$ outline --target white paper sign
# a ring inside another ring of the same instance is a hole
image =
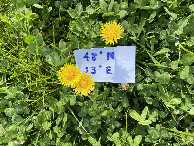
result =
[[[89,49],[85,49],[75,50],[74,53],[75,59],[77,64],[81,71],[85,71],[91,73],[92,77],[94,77],[96,83],[97,82],[102,82],[123,83],[135,83],[135,61],[136,47],[134,46],[118,46],[116,47],[95,48]]]

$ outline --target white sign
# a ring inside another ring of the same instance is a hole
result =
[[[91,73],[91,76],[95,78],[95,82],[102,82],[123,83],[135,83],[135,61],[136,47],[134,46],[118,46],[116,47],[95,48],[89,49],[85,49],[75,50],[74,53],[75,59],[77,64],[81,71],[85,71]]]

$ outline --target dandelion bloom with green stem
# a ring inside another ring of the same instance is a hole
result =
[[[102,34],[99,36],[102,36],[103,40],[105,40],[106,45],[109,43],[114,45],[114,42],[118,43],[117,42],[117,40],[124,37],[119,36],[121,35],[121,34],[124,30],[124,28],[123,30],[121,24],[117,24],[117,22],[116,21],[112,21],[110,22],[103,25],[105,26],[102,26],[101,31]]]
[[[86,96],[88,94],[92,91],[94,90],[94,83],[95,85],[94,77],[92,78],[90,74],[89,74],[84,71],[82,72],[84,73],[82,73],[79,81],[76,85],[75,89],[74,90],[76,94],[82,93],[81,94],[81,96],[84,95]]]
[[[59,75],[58,78],[62,83],[65,86],[71,87],[75,87],[75,85],[79,80],[81,76],[81,74],[80,70],[77,65],[74,65],[70,63],[71,64],[65,64],[63,68],[62,66],[58,72]]]

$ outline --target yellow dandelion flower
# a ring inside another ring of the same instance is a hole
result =
[[[94,78],[91,78],[91,75],[87,73],[87,75],[85,71],[83,71],[83,74],[82,72],[81,77],[79,81],[76,85],[75,89],[74,90],[76,94],[82,93],[81,94],[81,96],[84,95],[86,96],[88,94],[92,91],[94,90],[94,85],[93,87],[94,83],[95,85]]]
[[[109,43],[114,45],[114,42],[118,43],[117,42],[117,40],[121,38],[124,38],[119,35],[125,30],[123,29],[122,28],[121,24],[117,24],[117,22],[116,21],[112,21],[110,22],[103,25],[105,26],[102,26],[101,31],[102,34],[99,36],[102,36],[103,40],[105,40],[106,45]]]
[[[64,86],[75,87],[75,84],[79,81],[81,74],[80,70],[77,65],[74,65],[70,63],[71,64],[65,64],[63,68],[62,66],[58,72],[59,76],[58,74],[58,79],[61,81]]]

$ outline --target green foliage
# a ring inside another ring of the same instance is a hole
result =
[[[140,122],[137,122],[142,125],[148,125],[152,123],[152,121],[150,120],[146,120],[147,113],[148,111],[148,107],[145,107],[144,110],[143,110],[141,115],[140,115],[134,110],[129,111],[129,115],[134,119]]]
[[[97,146],[104,145],[129,145],[133,146],[142,145],[193,145],[193,123],[192,118],[194,114],[193,100],[194,88],[194,5],[191,0],[136,0],[132,1],[124,0],[120,1],[116,0],[68,0],[64,1],[50,0],[4,0],[0,2],[0,145],[93,145]],[[129,89],[124,89],[121,84],[105,83],[96,83],[94,91],[88,97],[83,97],[75,94],[70,88],[62,86],[57,77],[57,72],[64,63],[75,63],[73,51],[77,49],[88,49],[93,47],[97,48],[106,46],[100,35],[101,26],[105,23],[114,19],[123,26],[124,30],[122,37],[115,46],[126,46],[135,45],[137,49],[136,56],[136,84],[130,84]]]

